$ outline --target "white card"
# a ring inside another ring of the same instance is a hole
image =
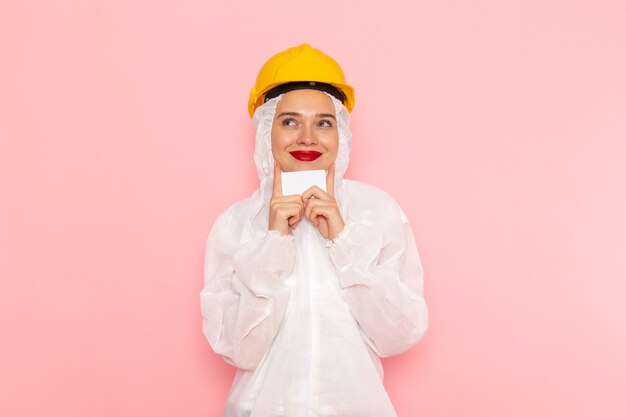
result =
[[[325,191],[326,191],[326,174],[325,170],[306,170],[302,171],[282,172],[281,174],[283,195],[301,194],[312,186],[315,185]]]

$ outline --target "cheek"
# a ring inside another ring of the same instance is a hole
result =
[[[279,158],[286,153],[285,148],[289,145],[289,141],[288,137],[278,132],[276,134],[272,133],[271,140],[272,153],[275,159]]]
[[[327,148],[328,152],[332,154],[336,154],[338,150],[338,144],[339,140],[338,139],[338,135],[331,135],[333,136],[328,137],[326,141],[325,146]]]

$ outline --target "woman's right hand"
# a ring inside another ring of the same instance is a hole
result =
[[[270,202],[269,222],[268,229],[277,231],[282,235],[286,235],[297,226],[301,219],[304,211],[304,203],[301,195],[296,195],[282,196],[281,166],[275,161],[274,168],[273,193]]]

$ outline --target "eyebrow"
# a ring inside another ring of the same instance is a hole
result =
[[[300,113],[296,112],[281,112],[278,116],[278,117],[291,116],[301,117],[302,116]],[[331,114],[327,113],[319,113],[315,115],[317,116],[315,117],[324,118],[331,118],[336,120],[335,116]]]
[[[279,114],[278,117],[289,116],[301,116],[300,113],[294,112],[283,112]]]

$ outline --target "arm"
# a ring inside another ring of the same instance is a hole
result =
[[[342,232],[330,245],[330,256],[338,272],[340,284],[344,291],[347,301],[371,348],[380,356],[385,357],[394,355],[405,351],[418,342],[426,332],[428,325],[428,310],[423,295],[423,270],[410,226],[403,212],[394,202],[392,209],[381,214],[381,224],[374,224],[365,220],[358,222],[348,222]]]
[[[289,295],[289,291],[285,281],[293,269],[295,260],[293,238],[272,231],[253,239],[242,245],[239,241],[239,234],[234,231],[237,220],[227,216],[220,216],[207,239],[204,272],[204,287],[200,294],[203,323],[203,332],[214,351],[223,357],[227,363],[245,370],[255,369],[270,347],[283,319]]]

